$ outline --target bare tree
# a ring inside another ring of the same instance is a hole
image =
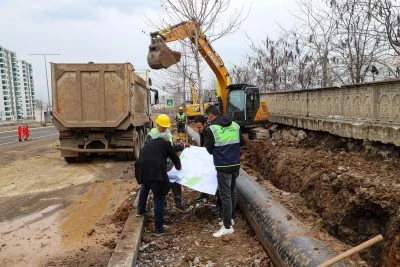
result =
[[[369,4],[361,5],[361,0],[338,0],[330,2],[331,7],[336,26],[336,37],[334,41],[333,51],[341,58],[335,70],[337,77],[341,79],[342,83],[360,83],[364,82],[372,70],[372,75],[377,69],[378,60],[383,57],[388,53],[381,36],[378,23],[371,15],[373,5]]]
[[[368,16],[374,17],[382,26],[385,34],[388,40],[390,47],[395,51],[397,55],[400,55],[400,6],[396,0],[363,0],[365,1],[360,1]]]
[[[285,33],[275,40],[268,37],[258,43],[252,42],[250,46],[251,53],[247,57],[245,66],[235,66],[234,73],[234,78],[238,80],[256,81],[262,90],[268,91],[305,89],[315,87],[326,87],[338,84],[360,83],[378,78],[383,79],[400,74],[400,68],[397,57],[393,56],[393,51],[400,52],[400,8],[388,0],[331,0],[327,1],[307,0],[297,0],[301,12],[295,15],[298,21],[295,28],[291,30],[283,29]]]
[[[290,31],[294,34],[296,34],[297,42],[309,51],[307,60],[311,58],[316,62],[314,73],[315,77],[318,79],[316,87],[325,87],[330,85],[334,82],[329,79],[331,78],[330,71],[331,67],[329,57],[330,59],[331,45],[335,36],[335,21],[332,16],[332,12],[322,1],[302,0],[298,0],[297,3],[300,9],[300,14],[294,15],[299,21],[297,29]]]
[[[232,83],[238,84],[242,83],[247,84],[256,84],[257,76],[254,70],[251,66],[250,60],[250,56],[246,56],[246,62],[241,64],[242,65],[234,65],[234,66],[231,72]]]

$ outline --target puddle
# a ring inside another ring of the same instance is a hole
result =
[[[59,245],[61,241],[57,220],[58,211],[61,205],[52,205],[38,212],[12,221],[8,221],[0,223],[0,264],[2,267],[15,266],[30,266],[38,264],[41,258],[52,253]]]
[[[60,210],[62,205],[52,205],[40,211],[12,221],[7,221],[0,223],[0,266],[4,267],[25,265],[28,266],[35,266],[44,261],[44,258],[52,255],[63,250],[68,250],[75,245],[81,245],[83,239],[95,234],[96,225],[107,213],[114,190],[112,180],[100,183],[95,183],[90,185],[87,192],[78,199],[71,205],[64,210]]]

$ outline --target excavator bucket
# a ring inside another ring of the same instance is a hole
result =
[[[179,62],[182,55],[178,52],[173,51],[170,49],[168,47],[165,43],[161,38],[152,38],[152,43],[149,48],[149,52],[147,57],[148,65],[153,69],[160,69],[165,68],[165,69]]]

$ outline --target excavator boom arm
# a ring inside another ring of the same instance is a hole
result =
[[[163,46],[166,43],[189,38],[194,45],[196,45],[196,33],[198,33],[198,48],[200,53],[216,76],[219,87],[219,91],[217,87],[217,97],[221,97],[222,103],[223,113],[227,113],[227,105],[228,91],[227,87],[230,83],[229,73],[220,56],[215,51],[204,35],[194,22],[191,21],[187,22],[183,22],[178,24],[150,34],[152,38],[152,43],[148,57],[148,62],[151,67],[157,69],[166,68],[180,61],[180,54],[177,60],[177,56],[171,53],[176,53]]]

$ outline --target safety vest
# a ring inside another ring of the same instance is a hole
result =
[[[153,128],[152,129],[148,134],[152,139],[156,139],[160,133],[160,132],[157,127]],[[173,145],[173,141],[172,136],[169,130],[167,130],[167,132],[169,136],[169,140],[171,143],[171,145]]]
[[[233,122],[230,126],[225,127],[218,125],[210,125],[209,127],[213,134],[214,140],[215,141],[213,153],[214,164],[217,170],[223,170],[227,168],[234,167],[240,167],[240,127],[237,123]]]
[[[178,114],[176,116],[179,124],[184,124],[185,122],[185,113],[180,114],[178,111]]]
[[[159,128],[154,127],[156,128],[152,128],[152,130],[147,134],[153,139],[159,138],[158,137],[158,136],[160,132],[158,129]],[[169,129],[167,129],[167,132],[169,136],[169,140],[172,146],[173,146],[173,141],[172,136]],[[172,161],[168,156],[166,164],[168,166],[172,165]]]

